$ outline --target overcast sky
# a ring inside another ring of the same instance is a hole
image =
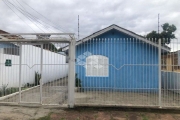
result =
[[[5,0],[0,0],[0,29],[10,32],[16,33],[18,32],[23,33],[21,32],[72,32],[77,34],[78,28],[78,14],[80,17],[80,38],[86,37],[88,35],[112,24],[115,24],[141,35],[144,35],[153,30],[157,31],[158,19],[158,12],[160,15],[160,25],[167,22],[173,24],[177,27],[176,36],[178,39],[180,36],[180,0],[9,0],[9,4],[7,0],[5,5]],[[58,31],[48,26],[53,25],[62,31]],[[43,16],[39,15],[36,11],[40,12]],[[25,16],[21,14],[21,12],[27,15]],[[32,8],[36,10],[35,12]],[[22,11],[27,11],[26,13]],[[29,19],[27,16],[30,16]],[[40,22],[44,21],[45,23]]]

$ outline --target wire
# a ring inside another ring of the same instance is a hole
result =
[[[10,4],[16,8],[14,9],[16,9],[20,12],[25,16],[33,23],[32,19],[31,21],[32,17],[31,19],[30,17],[26,15],[13,4],[7,0],[4,1],[6,1]],[[42,29],[38,26],[35,24],[36,26],[37,27],[42,31],[45,33],[43,29]]]
[[[13,6],[20,12],[25,16],[33,23],[33,22],[34,21],[39,24],[40,26],[43,25],[41,26],[46,28],[46,30],[51,28],[49,26],[45,25],[42,23],[40,22],[42,21],[38,21],[39,19],[34,16],[30,13],[25,10],[24,10],[18,6],[15,5],[7,0],[9,4],[11,4]],[[36,26],[37,27],[44,32],[44,30],[39,27],[39,26],[35,24]],[[23,8],[25,9],[24,6]],[[50,31],[51,31],[52,30],[50,30]],[[33,20],[33,21],[32,21],[32,20]]]
[[[2,0],[8,8],[10,8],[22,21],[27,25],[36,33],[34,29],[21,18],[9,5],[3,0]]]
[[[18,2],[17,0],[16,1],[23,9],[22,9],[19,7],[19,9],[21,9],[23,12],[27,13],[29,16],[32,17],[34,21],[38,22],[39,24],[41,24],[43,27],[45,27],[51,31],[52,31],[50,27],[45,24],[42,23],[44,21],[41,20],[36,17],[33,15],[31,13],[27,12],[27,10],[23,6],[23,5]],[[39,19],[40,21],[38,21]],[[24,9],[24,10],[23,10]],[[37,20],[36,20],[37,19]],[[42,21],[42,22],[41,21]]]
[[[46,17],[37,11],[29,5],[23,1],[22,0],[23,3],[33,10],[37,13],[48,21],[52,23],[51,20],[50,20]],[[57,28],[60,27],[60,28],[65,31],[62,32],[67,31],[67,29],[65,29],[62,27],[58,25],[59,26],[58,27],[52,26],[54,25],[50,25],[53,27],[59,30],[61,29]],[[16,0],[16,1],[17,1],[18,0]]]
[[[49,24],[48,23],[41,20],[30,13],[29,12],[25,11],[20,8],[19,8],[20,9],[24,12],[31,16],[30,17],[36,18],[32,20],[34,20],[40,24],[43,25],[43,27],[46,27],[47,29],[50,29],[52,26]],[[24,8],[23,6],[17,1],[16,2],[18,2]],[[50,25],[48,26],[46,24]],[[39,19],[40,21],[38,21]],[[43,23],[45,23],[44,25]],[[62,29],[61,32],[62,32]],[[36,20],[36,19],[38,19]],[[43,23],[42,22],[43,22]],[[49,26],[50,26],[50,27]],[[58,30],[59,30],[59,29]]]
[[[23,15],[27,18],[34,24],[34,22],[38,24],[35,24],[37,28],[39,28],[41,31],[46,32],[37,25],[39,25],[48,29],[45,30],[50,29],[52,28],[50,27],[56,28],[58,30],[63,31],[61,30],[60,29],[49,24],[48,23],[41,20],[35,16],[33,15],[24,8],[22,4],[21,4],[16,0],[17,3],[14,4],[8,0],[3,0],[3,2],[17,15],[24,23],[23,19],[11,8],[13,7]],[[44,18],[49,21],[48,19],[38,12],[28,5],[28,6]],[[31,29],[35,32],[32,28],[31,26],[30,26],[26,23]],[[45,25],[47,24],[50,26]],[[16,4],[18,3],[19,5]],[[26,2],[25,4],[27,5]],[[47,23],[45,24],[42,23]]]

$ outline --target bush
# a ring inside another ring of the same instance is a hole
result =
[[[76,77],[75,80],[75,85],[76,87],[80,87],[81,89],[81,80],[77,77],[77,73],[75,76]]]
[[[0,92],[0,97],[14,93],[19,91],[19,88],[15,88],[11,87],[13,88],[8,88],[4,90],[1,89]]]
[[[8,85],[8,83],[6,86],[4,83],[0,89],[0,96],[2,96],[6,95],[6,89]]]
[[[41,74],[40,74],[37,72],[35,72],[35,85],[40,85]]]
[[[36,85],[34,83],[30,84],[31,83],[26,83],[24,86],[24,88],[34,87]]]

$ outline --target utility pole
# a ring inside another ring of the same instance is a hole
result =
[[[78,41],[79,39],[79,14],[78,16]]]
[[[158,14],[158,36],[159,34],[159,12]]]

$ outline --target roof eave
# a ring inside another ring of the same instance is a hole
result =
[[[129,31],[122,28],[116,25],[112,25],[104,29],[99,31],[100,32],[96,32],[91,35],[80,40],[76,42],[76,45],[78,45],[89,40],[94,38],[110,30],[115,29],[126,34],[142,41],[156,47],[159,47],[158,44],[154,43],[153,42],[146,39],[142,37],[141,36]],[[61,50],[65,51],[70,48],[68,47],[70,46],[67,46],[65,47]],[[169,51],[171,50],[165,47],[162,47],[163,50]]]

